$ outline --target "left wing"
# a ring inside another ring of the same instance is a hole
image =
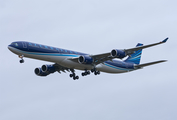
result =
[[[167,38],[162,41],[157,43],[141,46],[136,47],[134,48],[126,49],[123,51],[127,54],[125,55],[130,55],[134,53],[134,52],[138,50],[143,49],[157,45],[164,43],[169,39]]]
[[[114,59],[115,58],[111,56],[111,53],[102,53],[104,54],[90,55],[86,55],[92,58],[93,60],[93,64],[97,65],[98,64],[105,62],[105,61]],[[67,58],[70,60],[75,62],[79,62],[79,57],[75,58]]]

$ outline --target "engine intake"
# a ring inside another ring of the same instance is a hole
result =
[[[41,76],[47,76],[48,74],[43,72],[41,68],[36,68],[34,71],[36,75]]]
[[[88,56],[80,56],[78,60],[79,63],[84,64],[92,64],[93,62],[93,58],[92,58]]]
[[[41,69],[43,70],[41,71],[48,74],[53,73],[57,70],[56,69],[53,65],[43,65]]]
[[[111,52],[111,56],[113,57],[122,59],[122,58],[126,57],[126,53],[124,51],[116,49],[113,49]]]
[[[56,68],[52,65],[44,65],[40,68],[36,68],[34,71],[36,75],[41,76],[46,76],[52,73],[56,72]]]

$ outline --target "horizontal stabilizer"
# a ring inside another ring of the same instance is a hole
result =
[[[157,61],[143,64],[137,65],[135,65],[136,70],[137,69],[141,68],[155,64],[161,63],[162,62],[166,62],[168,60],[159,60],[161,61]]]

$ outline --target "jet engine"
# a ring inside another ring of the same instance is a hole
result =
[[[43,72],[41,68],[36,68],[34,71],[36,75],[41,76],[47,76],[48,74],[44,72]]]
[[[80,56],[78,60],[79,63],[84,64],[92,64],[93,63],[93,59],[91,57],[84,55],[82,56]]]
[[[48,74],[56,72],[56,68],[52,65],[43,65],[41,69],[42,69],[43,72]]]
[[[34,72],[35,72],[36,75],[41,76],[46,76],[52,73],[56,72],[56,68],[52,65],[44,65],[40,68],[36,68]]]
[[[126,57],[126,53],[124,51],[116,49],[113,49],[111,52],[111,56],[113,57],[122,59],[122,58]]]

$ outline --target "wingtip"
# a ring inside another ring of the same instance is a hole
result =
[[[169,38],[168,37],[161,42],[165,43]]]
[[[169,60],[162,60],[159,62],[167,62]]]

